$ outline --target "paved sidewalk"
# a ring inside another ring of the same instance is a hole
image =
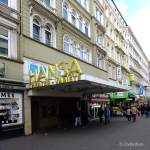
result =
[[[107,125],[100,125],[96,122],[95,122],[91,124],[86,128],[82,129],[75,129],[57,130],[49,131],[48,133],[34,134],[31,136],[25,136],[14,138],[2,140],[0,142],[0,150],[126,150],[130,149],[141,150],[149,150],[150,148],[150,119],[144,118],[139,118],[136,123],[130,122],[129,122],[124,118],[113,118],[111,124]]]

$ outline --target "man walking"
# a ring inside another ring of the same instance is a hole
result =
[[[98,110],[98,114],[100,123],[104,122],[103,121],[104,110],[103,110],[101,106]]]

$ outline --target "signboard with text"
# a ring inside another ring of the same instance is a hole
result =
[[[69,64],[65,61],[61,61],[60,63],[52,65],[39,62],[38,62],[31,60],[27,59],[29,60],[25,60],[24,72],[25,76],[24,77],[25,81],[29,83],[30,88],[42,87],[44,86],[58,84],[65,83],[73,81],[77,81],[80,80],[80,79],[82,72],[80,67],[76,59],[73,59],[71,63]]]

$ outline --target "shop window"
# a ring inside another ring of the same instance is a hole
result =
[[[64,19],[68,20],[68,7],[67,3],[64,3],[63,6],[63,15]]]
[[[2,127],[8,127],[17,125],[21,125],[23,123],[22,108],[22,95],[18,93],[14,93],[0,92],[1,96],[3,93],[3,97],[0,97],[0,114],[2,118]],[[5,97],[4,95],[5,93]],[[10,96],[11,95],[13,96]]]
[[[4,29],[5,28],[0,27],[0,55],[8,56],[8,30]]]
[[[0,0],[0,3],[4,4],[8,6],[8,0]]]
[[[40,40],[40,24],[38,20],[37,19],[33,19],[33,38],[37,40]]]

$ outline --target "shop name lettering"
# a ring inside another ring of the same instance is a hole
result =
[[[0,98],[14,98],[14,93],[4,92],[0,92]]]
[[[66,61],[63,61],[58,64],[56,64],[52,67],[51,65],[48,65],[46,71],[45,70],[44,66],[41,66],[39,71],[37,74],[36,70],[33,71],[29,70],[29,82],[30,88],[33,88],[46,86],[55,84],[68,83],[66,82],[76,81],[80,80],[82,72],[80,67],[76,59],[74,59],[72,60],[70,67]]]

